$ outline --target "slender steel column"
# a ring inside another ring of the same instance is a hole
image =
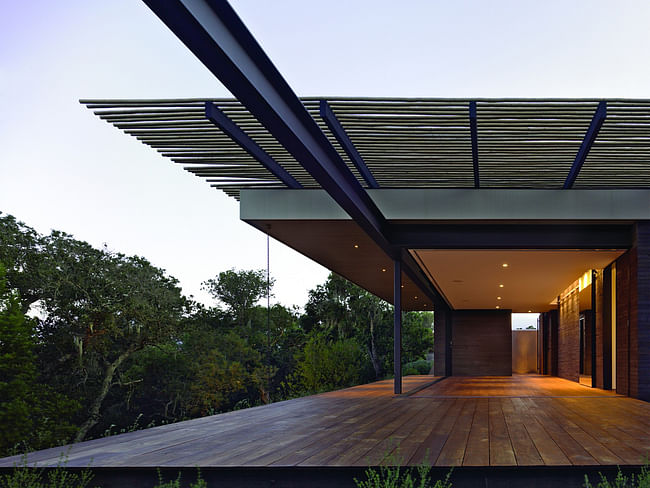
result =
[[[401,260],[395,260],[394,263],[394,394],[402,394],[402,379],[401,356],[401,330],[402,320],[401,297]]]

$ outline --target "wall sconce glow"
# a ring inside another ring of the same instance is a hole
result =
[[[579,291],[581,291],[586,288],[592,284],[592,274],[591,270],[587,270],[578,280],[578,287]]]

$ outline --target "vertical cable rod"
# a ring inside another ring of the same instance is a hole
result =
[[[267,390],[268,399],[267,403],[271,404],[271,353],[270,330],[270,237],[267,231],[267,364]]]

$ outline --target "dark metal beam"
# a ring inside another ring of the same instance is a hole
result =
[[[557,224],[470,224],[394,224],[391,231],[391,241],[394,245],[409,248],[432,249],[629,249],[633,243],[633,230],[631,225],[623,224],[580,224],[574,223],[565,225]]]
[[[470,130],[472,150],[473,169],[474,179],[474,187],[478,189],[480,186],[479,167],[478,150],[477,123],[477,116],[476,101],[469,101],[469,110]]]
[[[312,117],[229,4],[225,1],[205,0],[142,0],[275,138],[313,177],[391,259],[398,259],[403,251],[398,247],[392,246],[387,237],[388,223],[382,214]],[[430,282],[426,281],[417,285],[433,300],[440,300],[440,296]],[[419,270],[408,270],[404,271],[417,276]]]
[[[595,113],[571,168],[566,178],[563,188],[568,189],[572,188],[574,183],[577,178],[582,167],[597,136],[606,117],[606,102],[601,100]]]
[[[355,166],[370,188],[376,189],[380,187],[378,183],[367,166],[365,162],[350,139],[345,130],[342,126],[329,105],[326,100],[320,100],[320,115],[323,119],[334,136]]]
[[[402,282],[401,275],[401,261],[398,259],[394,261],[394,393],[398,395],[402,393],[402,369],[401,364],[402,340],[401,333],[402,319],[401,296],[402,289],[401,286]]]
[[[254,141],[224,113],[212,102],[205,102],[205,116],[243,149],[254,158],[282,182],[290,188],[295,189],[303,188],[299,182]]]

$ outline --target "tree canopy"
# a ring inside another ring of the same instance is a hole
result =
[[[0,456],[16,449],[32,449],[231,410],[384,378],[392,371],[392,306],[335,274],[311,291],[303,311],[274,304],[269,308],[258,304],[271,291],[274,281],[264,270],[229,270],[218,272],[203,283],[215,301],[207,307],[183,296],[177,280],[143,258],[110,251],[106,246],[99,249],[58,230],[44,236],[8,214],[0,214],[0,426]],[[403,362],[423,359],[433,344],[431,313],[404,313]]]

